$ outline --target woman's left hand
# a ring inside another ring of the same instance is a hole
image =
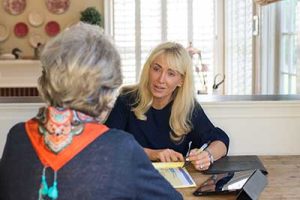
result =
[[[199,152],[199,149],[192,149],[190,153],[188,159],[193,165],[196,170],[202,171],[207,170],[210,166],[211,164],[208,152],[207,151],[203,151]]]

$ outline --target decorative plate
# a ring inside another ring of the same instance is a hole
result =
[[[29,42],[32,47],[35,48],[36,48],[38,43],[43,44],[45,44],[45,38],[41,35],[37,33],[33,33],[31,34],[30,34],[29,38]]]
[[[33,11],[29,13],[28,18],[29,23],[33,26],[37,27],[43,24],[44,20],[44,17],[42,13],[35,11]]]
[[[20,22],[16,24],[14,28],[14,32],[17,37],[23,37],[27,35],[29,30],[27,24],[23,22]]]
[[[9,34],[9,30],[8,29],[5,25],[1,24],[0,25],[0,42],[4,41],[8,38]]]
[[[45,27],[45,30],[49,37],[50,36],[52,37],[56,35],[60,32],[60,25],[55,21],[51,21],[47,23]]]
[[[4,10],[10,14],[14,15],[18,15],[22,13],[25,10],[26,6],[26,0],[3,0],[3,6]]]
[[[48,10],[52,13],[57,14],[61,14],[65,12],[69,8],[70,4],[70,0],[46,0],[46,5]]]

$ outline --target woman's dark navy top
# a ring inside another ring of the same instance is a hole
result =
[[[162,109],[158,110],[152,107],[146,112],[147,120],[141,120],[137,119],[133,111],[131,111],[133,107],[134,97],[131,93],[123,95],[122,93],[118,98],[106,122],[106,125],[112,128],[116,128],[124,130],[127,132],[131,133],[141,146],[145,148],[160,149],[170,148],[185,155],[188,150],[188,143],[192,140],[192,148],[200,148],[205,143],[219,140],[223,142],[228,150],[229,142],[229,138],[225,132],[219,128],[215,127],[208,118],[199,103],[197,102],[193,112],[191,121],[193,128],[181,141],[177,142],[172,141],[170,137],[171,131],[169,124],[169,122],[173,100]]]

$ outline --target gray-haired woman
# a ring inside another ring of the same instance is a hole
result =
[[[46,103],[46,107],[42,108],[36,117],[25,122],[17,124],[10,130],[0,165],[0,199],[93,199],[182,199],[181,195],[156,171],[142,149],[135,141],[131,135],[116,129],[110,129],[101,123],[101,115],[107,111],[114,97],[114,90],[120,86],[122,81],[120,67],[120,56],[116,49],[98,27],[80,23],[66,30],[46,44],[41,56],[43,71],[38,83],[39,92]]]

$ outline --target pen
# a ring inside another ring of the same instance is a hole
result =
[[[210,143],[210,141],[208,142],[203,144],[200,148],[195,151],[198,153],[199,153],[203,151],[207,148]],[[186,156],[186,159],[185,160],[189,161],[188,158],[188,157],[190,153],[190,147],[189,145],[189,150]]]
[[[185,157],[184,161],[184,165],[181,167],[186,167],[189,163],[188,159],[187,159],[190,153],[192,141],[190,141],[188,145],[188,150]]]
[[[188,150],[185,157],[188,157],[190,152],[191,148],[192,141],[190,141],[188,146]]]
[[[201,148],[197,150],[197,152],[201,152],[205,150],[208,146],[210,142],[209,140],[209,142],[204,144],[200,147]]]
[[[189,159],[190,150],[192,141],[189,142],[189,147],[187,153],[185,157],[184,165],[181,167],[185,167],[191,163]],[[209,142],[203,144],[200,148],[196,150],[196,153],[199,153],[205,150],[209,145],[211,141],[207,141]]]

